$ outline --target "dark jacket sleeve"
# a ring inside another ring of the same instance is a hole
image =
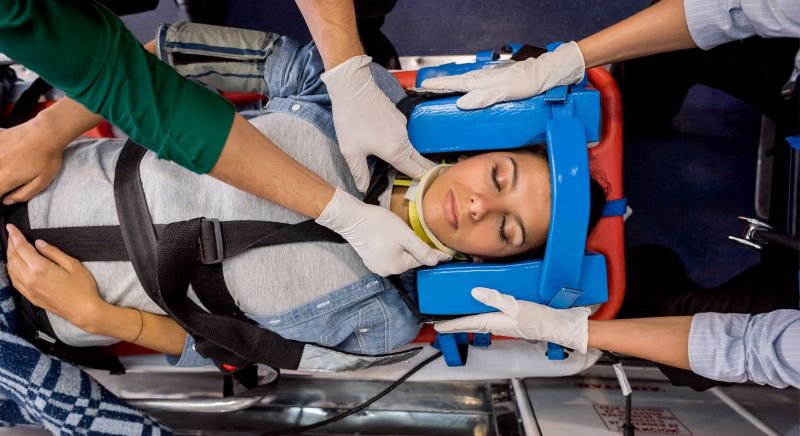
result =
[[[231,104],[201,85],[184,78],[144,49],[116,16],[101,6],[89,1],[29,0],[0,0],[0,51],[33,71],[93,112],[101,115],[127,133],[131,138],[159,155],[195,172],[204,173],[211,170],[219,157],[230,130],[235,112]]]

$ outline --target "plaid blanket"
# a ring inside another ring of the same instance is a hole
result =
[[[168,435],[172,433],[154,419],[127,405],[101,385],[89,375],[74,365],[42,353],[32,345],[17,335],[15,310],[4,261],[0,257],[0,427],[24,425],[42,425],[53,434],[126,435],[138,435],[153,436]]]

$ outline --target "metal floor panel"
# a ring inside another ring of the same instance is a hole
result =
[[[310,434],[415,435],[514,435],[520,433],[516,429],[516,411],[507,382],[494,383],[486,382],[458,383],[449,382],[423,383],[407,382],[366,410]],[[152,414],[179,434],[257,434],[264,431],[310,424],[326,419],[363,402],[384,389],[390,383],[377,381],[339,380],[288,376],[282,380],[279,391],[259,404],[243,411],[220,414],[169,412],[152,411]],[[151,396],[161,395],[176,383],[174,375],[142,375],[149,378],[146,384],[132,384],[138,391],[134,393],[129,385],[124,391],[125,396],[146,396],[149,388]],[[211,392],[216,384],[221,390],[221,378],[217,375],[194,375],[190,384],[194,392]],[[498,422],[507,426],[510,421],[513,430],[498,431]],[[187,379],[181,382],[185,389]]]
[[[684,387],[676,387],[664,382],[631,380],[633,409],[633,424],[637,427],[636,436],[667,434],[703,436],[748,436],[762,434],[759,430],[731,409],[711,392],[696,392]],[[526,379],[525,384],[542,435],[580,435],[593,436],[620,435],[619,429],[624,411],[624,400],[615,379],[595,378],[565,378],[561,379]],[[725,390],[780,435],[797,430],[799,404],[796,389],[780,390],[758,386],[737,386]]]

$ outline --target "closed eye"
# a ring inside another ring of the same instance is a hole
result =
[[[499,231],[499,235],[500,239],[504,244],[508,243],[508,239],[505,234],[504,231],[506,220],[506,215],[503,215],[501,221]]]
[[[501,190],[501,188],[497,179],[497,165],[493,165],[491,169],[491,179],[497,190],[499,193]]]

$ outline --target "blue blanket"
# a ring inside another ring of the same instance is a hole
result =
[[[0,394],[7,399],[0,398],[0,427],[23,425],[41,425],[54,434],[127,435],[170,435],[170,431],[154,419],[127,405],[101,385],[89,375],[74,365],[43,353],[16,334],[16,315],[4,261],[0,257]]]

